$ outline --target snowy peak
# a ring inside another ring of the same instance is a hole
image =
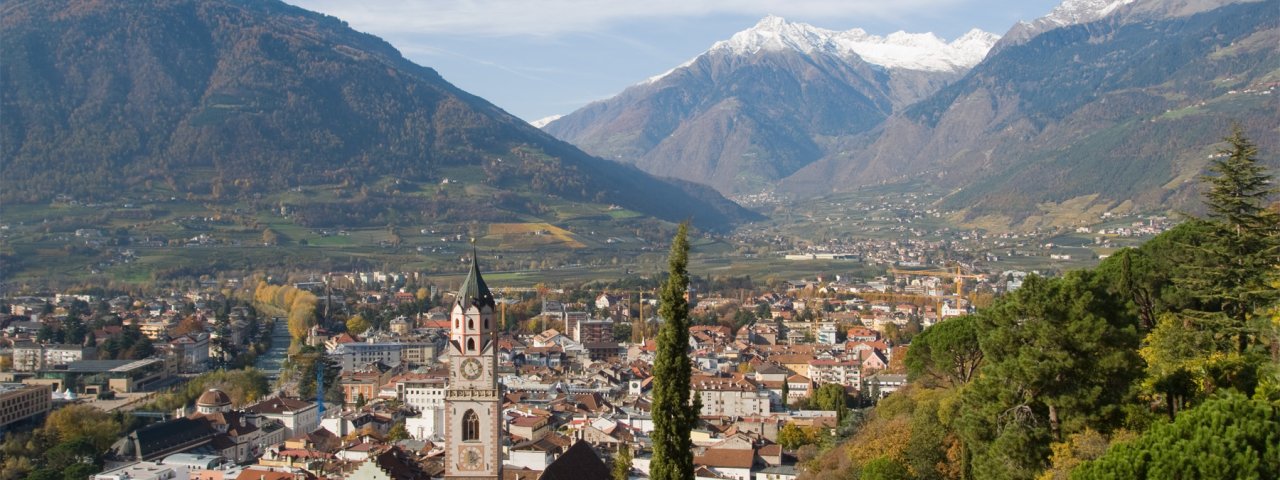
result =
[[[1007,46],[1020,44],[1044,32],[1068,26],[1094,22],[1114,13],[1122,7],[1135,3],[1136,0],[1065,0],[1044,16],[1031,21],[1021,21],[1015,24],[996,47],[997,51]]]
[[[737,55],[749,55],[764,51],[792,50],[807,54],[820,52],[841,56],[856,56],[869,63],[887,68],[945,72],[962,71],[972,67],[982,60],[999,37],[993,34],[976,29],[949,43],[932,33],[910,33],[899,31],[883,37],[870,34],[861,29],[833,31],[798,22],[789,22],[780,17],[769,15],[753,26],[735,34],[728,40],[718,42],[708,51],[712,53],[729,53]]]
[[[1058,26],[1074,25],[1092,22],[1105,17],[1115,11],[1120,7],[1134,2],[1136,0],[1065,0],[1048,14],[1039,20]]]
[[[830,50],[835,46],[830,43],[831,31],[816,28],[806,24],[788,22],[780,16],[768,15],[751,28],[735,33],[729,40],[718,42],[710,49],[714,52],[730,52],[740,55],[749,55],[762,51],[794,50],[809,54],[816,50]]]
[[[1000,36],[975,28],[953,41],[948,45],[957,52],[957,58],[963,63],[971,67],[980,63],[999,40]]]
[[[540,129],[544,127],[548,124],[563,117],[564,116],[560,114],[544,117],[533,121],[527,122],[536,128]]]

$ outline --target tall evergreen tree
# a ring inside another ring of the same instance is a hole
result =
[[[1267,211],[1268,198],[1276,191],[1271,181],[1272,177],[1257,160],[1258,147],[1244,136],[1239,124],[1233,126],[1232,134],[1223,139],[1229,144],[1212,163],[1208,168],[1216,175],[1204,177],[1211,189],[1205,193],[1205,202],[1210,211],[1209,218],[1222,224],[1238,236],[1264,235],[1277,227],[1274,213]]]
[[[669,262],[669,275],[661,290],[659,312],[664,322],[658,333],[656,356],[653,373],[654,379],[653,400],[651,411],[654,423],[652,463],[650,469],[650,477],[655,480],[685,480],[693,478],[693,457],[690,433],[697,420],[700,403],[696,398],[691,405],[691,360],[687,352],[689,337],[689,310],[686,296],[689,280],[687,269],[688,258],[687,223],[680,225],[671,247]]]
[[[1267,284],[1268,276],[1273,275],[1275,266],[1280,263],[1280,219],[1276,213],[1267,209],[1270,196],[1276,192],[1271,176],[1257,160],[1258,148],[1244,136],[1240,126],[1235,124],[1231,135],[1224,140],[1229,144],[1208,168],[1213,174],[1203,177],[1209,188],[1203,197],[1209,211],[1210,239],[1198,248],[1182,274],[1176,281],[1205,305],[1205,311],[1196,312],[1201,319],[1223,323],[1216,331],[1236,336],[1238,352],[1244,354],[1249,345],[1254,328],[1249,320],[1260,309],[1280,298],[1280,293]]]
[[[1086,428],[1107,432],[1119,425],[1132,380],[1142,373],[1138,356],[1137,316],[1127,313],[1120,299],[1106,292],[1091,272],[1083,271],[1048,280],[1035,276],[1028,277],[1023,286],[976,316],[983,359],[982,373],[965,386],[963,397],[966,408],[959,422],[966,449],[972,449],[974,472],[982,472],[983,478],[1033,478],[1047,466],[1051,443]]]

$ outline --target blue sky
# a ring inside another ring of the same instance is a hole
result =
[[[751,26],[768,13],[833,30],[860,28],[881,36],[895,31],[932,32],[949,41],[976,27],[1002,36],[1017,20],[1030,20],[1048,13],[1060,0],[540,0],[285,0],[296,5],[338,17],[356,29],[382,37],[414,62],[436,69],[449,81],[528,121],[573,111],[591,101],[613,96],[628,86],[663,72],[703,52],[714,43]]]

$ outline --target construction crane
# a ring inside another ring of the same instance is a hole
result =
[[[927,276],[943,278],[950,278],[954,279],[956,286],[955,296],[960,298],[963,294],[963,289],[964,279],[968,278],[975,279],[985,279],[987,275],[981,274],[965,274],[962,266],[958,262],[952,267],[947,267],[934,269],[916,270],[905,270],[894,267],[888,268],[888,273],[897,276]]]

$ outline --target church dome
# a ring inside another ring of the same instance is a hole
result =
[[[196,406],[199,407],[219,407],[230,406],[232,402],[228,394],[217,389],[210,389],[204,393],[197,399]]]

